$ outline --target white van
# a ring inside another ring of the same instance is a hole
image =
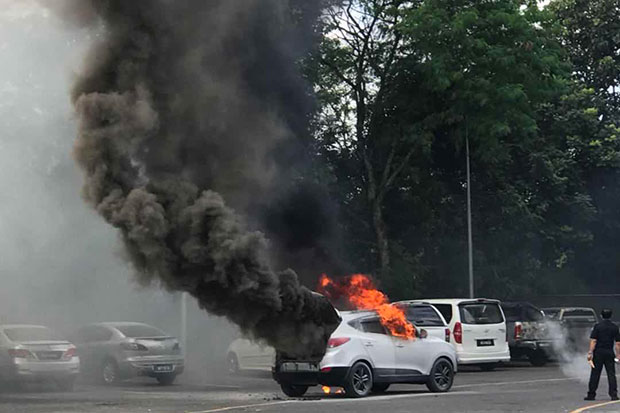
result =
[[[432,304],[444,317],[452,334],[451,342],[455,347],[459,364],[472,364],[479,365],[482,370],[491,370],[496,367],[498,362],[510,360],[510,353],[508,343],[506,339],[506,324],[504,315],[498,300],[479,298],[481,299],[438,299],[418,300],[422,302]]]

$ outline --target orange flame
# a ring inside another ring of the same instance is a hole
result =
[[[331,390],[331,388],[327,386],[322,386],[322,389],[325,394],[329,394]]]
[[[336,300],[342,297],[346,299],[348,303],[356,309],[367,310],[374,310],[378,313],[381,324],[385,326],[390,332],[394,336],[406,339],[415,339],[415,327],[407,320],[403,309],[390,304],[387,296],[382,292],[377,290],[369,276],[361,274],[355,274],[345,278],[337,282],[329,278],[326,274],[322,274],[319,280],[319,284],[318,291],[327,297]]]

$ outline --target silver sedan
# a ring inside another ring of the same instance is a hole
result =
[[[0,325],[0,379],[15,384],[20,384],[29,381],[54,381],[62,390],[71,390],[79,372],[80,361],[76,354],[75,346],[47,327],[36,325],[12,324],[14,325]]]
[[[143,323],[125,322],[107,322],[88,325],[79,329],[73,338],[82,362],[84,371],[94,376],[104,384],[114,384],[124,379],[139,376],[147,376],[155,378],[159,383],[165,385],[172,384],[177,376],[184,371],[184,359],[177,339],[166,334],[157,328]]]

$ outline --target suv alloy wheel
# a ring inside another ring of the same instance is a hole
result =
[[[431,370],[427,384],[428,389],[432,392],[447,392],[452,387],[454,376],[454,370],[451,362],[444,358],[436,360]]]
[[[344,387],[346,394],[350,397],[365,397],[370,393],[373,386],[373,377],[371,369],[365,362],[356,362],[351,368]]]

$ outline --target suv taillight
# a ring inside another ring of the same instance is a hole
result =
[[[9,349],[8,352],[10,357],[13,358],[33,359],[34,357],[32,353],[29,350],[25,349]]]
[[[520,322],[516,322],[514,328],[514,339],[517,340],[522,338],[522,325]]]
[[[450,341],[450,330],[449,328],[445,328],[445,341],[449,343]]]
[[[347,337],[342,337],[340,338],[331,338],[328,340],[327,347],[330,348],[334,348],[342,345],[351,340]]]
[[[462,344],[462,326],[460,322],[456,322],[455,326],[454,327],[453,334],[455,342],[459,344]]]

